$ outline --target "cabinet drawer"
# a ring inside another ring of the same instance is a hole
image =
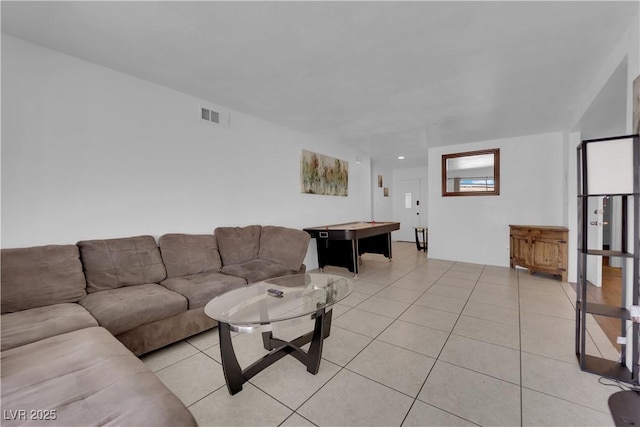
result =
[[[512,227],[510,229],[510,234],[515,237],[521,237],[523,238],[528,236],[529,234],[528,230],[527,229]]]
[[[561,243],[566,243],[567,238],[566,233],[560,232],[545,232],[547,233],[542,233],[538,235],[532,236],[533,240],[544,241],[554,242]]]

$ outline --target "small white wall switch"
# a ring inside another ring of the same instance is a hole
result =
[[[638,323],[640,323],[640,306],[636,306],[632,305],[630,308],[630,316],[633,322]]]
[[[628,338],[619,336],[618,338],[617,336],[617,344],[624,345],[628,344],[627,343],[627,339]]]

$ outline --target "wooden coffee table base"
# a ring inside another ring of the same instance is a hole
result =
[[[231,326],[227,323],[219,322],[219,327],[220,348],[224,375],[229,393],[233,395],[242,390],[243,384],[267,367],[289,354],[294,357],[307,367],[307,371],[315,375],[319,369],[323,345],[323,340],[329,336],[330,332],[332,313],[332,309],[321,308],[311,318],[315,317],[315,325],[314,330],[289,342],[275,338],[271,331],[262,333],[264,348],[270,352],[246,368],[242,370],[237,360],[231,338]],[[310,342],[312,343],[307,353],[300,348]]]

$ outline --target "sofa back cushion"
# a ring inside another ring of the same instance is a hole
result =
[[[238,264],[258,258],[259,254],[261,228],[260,224],[243,227],[218,227],[214,231],[223,265]]]
[[[168,278],[179,277],[213,271],[220,271],[222,264],[215,236],[213,234],[207,235],[177,234],[165,234],[159,238],[159,244],[163,260],[166,268]]]
[[[282,264],[292,270],[300,270],[307,252],[310,239],[310,235],[306,232],[299,230],[289,228],[274,226],[263,226],[260,241],[259,258],[277,262]]]
[[[77,242],[87,281],[87,292],[91,293],[99,291],[113,289],[126,286],[160,282],[166,278],[166,271],[158,248],[153,236],[137,236],[133,237],[101,240],[92,240]]]
[[[78,248],[74,245],[50,245],[26,248],[1,249],[1,274],[0,309],[3,314],[44,306],[62,303],[76,302],[86,295],[86,283],[79,257]]]

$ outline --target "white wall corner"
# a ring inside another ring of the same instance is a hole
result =
[[[590,85],[583,93],[583,95],[576,105],[580,106],[574,112],[568,128],[571,131],[576,131],[580,121],[601,90],[620,64],[626,59],[628,64],[628,74],[631,81],[637,76],[640,71],[639,67],[640,55],[640,16],[632,20],[614,48],[604,61],[602,66],[599,71],[594,77]]]

